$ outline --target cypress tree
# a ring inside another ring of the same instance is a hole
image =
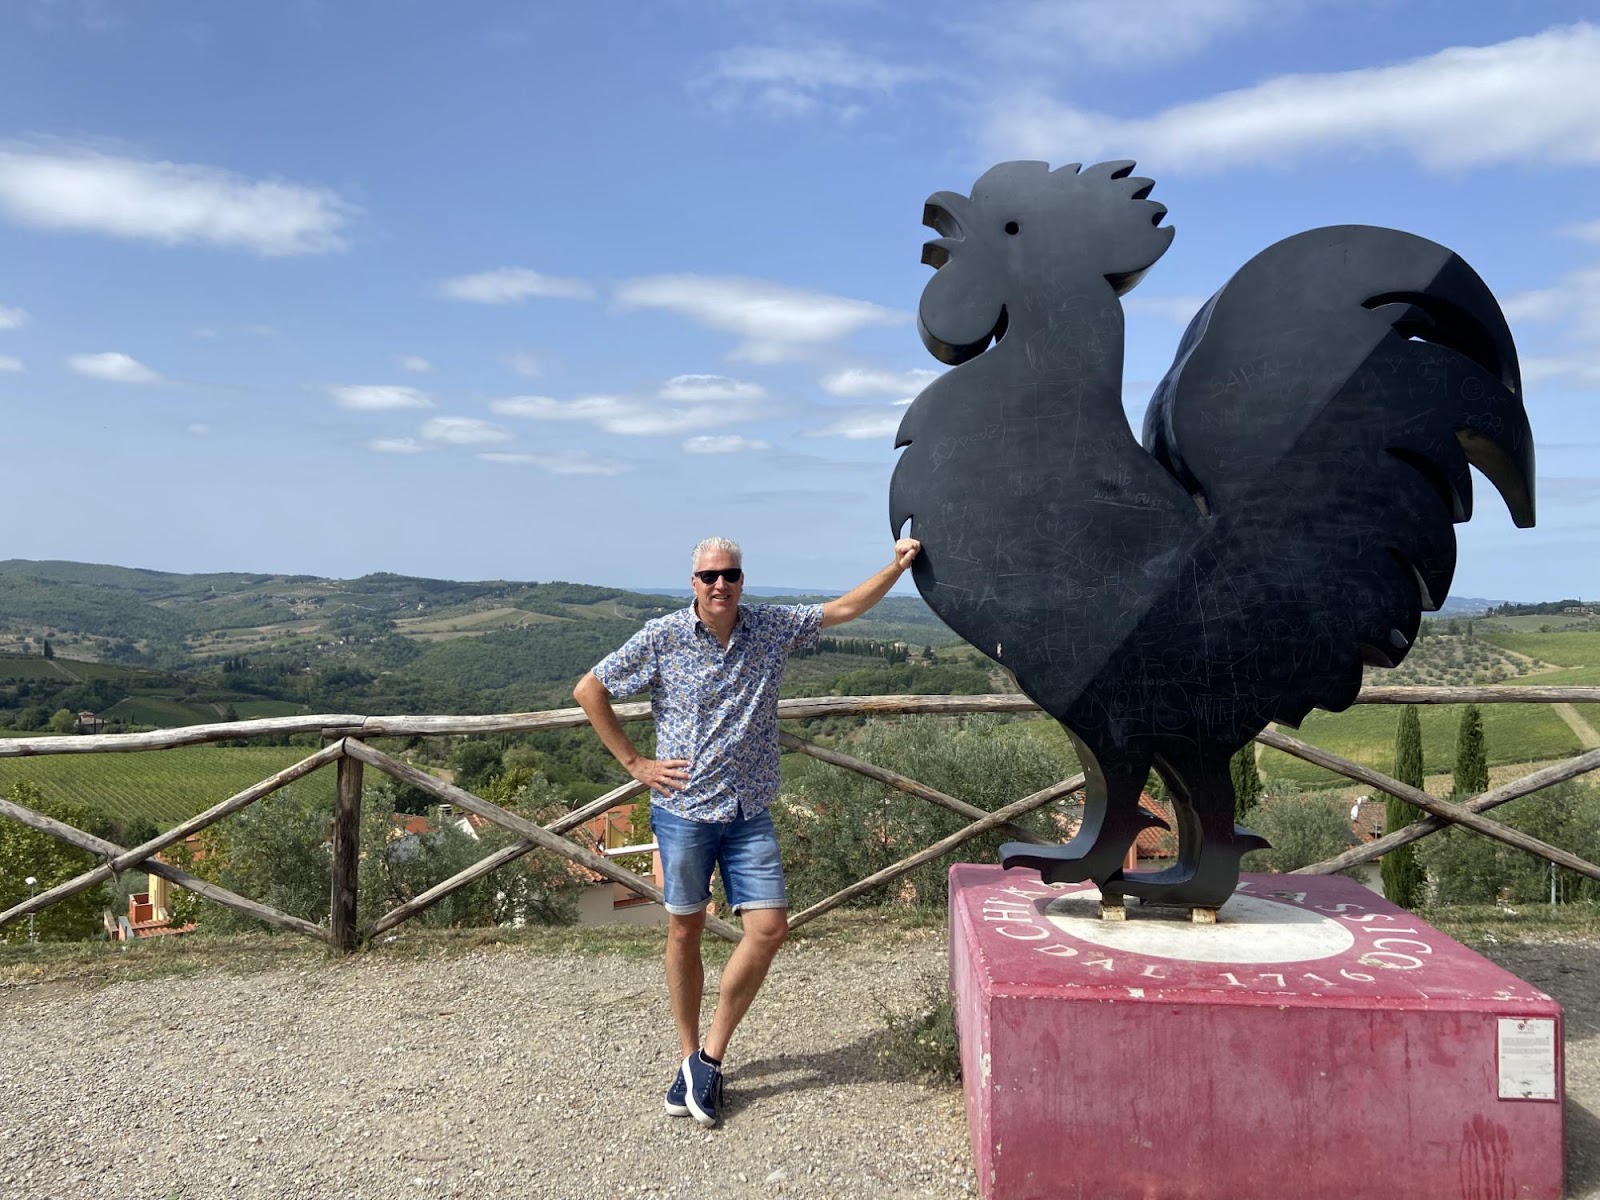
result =
[[[1463,713],[1458,732],[1453,785],[1453,792],[1460,797],[1484,792],[1489,787],[1487,757],[1481,713],[1476,705],[1468,705]]]
[[[1417,860],[1414,844],[1408,844],[1386,853],[1380,862],[1385,895],[1392,902],[1407,908],[1415,907],[1422,898],[1425,875]],[[1394,779],[1421,790],[1424,782],[1424,766],[1419,716],[1414,706],[1402,707],[1398,722],[1395,747]],[[1415,819],[1410,805],[1390,795],[1386,802],[1384,833],[1393,832]]]
[[[1255,745],[1252,741],[1235,753],[1230,762],[1230,772],[1235,794],[1235,820],[1240,823],[1244,822],[1249,811],[1259,803],[1263,790],[1255,758]]]

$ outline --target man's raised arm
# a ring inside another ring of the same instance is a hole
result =
[[[920,542],[911,538],[901,538],[895,544],[893,562],[847,593],[823,604],[822,627],[828,627],[850,621],[864,614],[883,598],[912,562],[920,549]]]

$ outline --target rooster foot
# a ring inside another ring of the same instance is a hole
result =
[[[1167,828],[1166,822],[1141,807],[1112,814],[1108,813],[1096,829],[1083,829],[1066,844],[1042,845],[1024,842],[1008,842],[999,847],[1002,868],[1026,867],[1038,870],[1043,881],[1050,884],[1104,879],[1120,871],[1128,851],[1140,833],[1149,828]]]
[[[1208,838],[1196,848],[1183,846],[1178,864],[1158,872],[1115,872],[1097,881],[1103,894],[1120,900],[1127,896],[1138,897],[1143,904],[1214,910],[1220,908],[1232,894],[1238,883],[1240,857],[1252,850],[1271,848],[1266,839],[1235,823],[1231,836],[1227,840]]]

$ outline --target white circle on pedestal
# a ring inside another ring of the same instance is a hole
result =
[[[1215,925],[1192,924],[1187,909],[1166,910],[1130,903],[1126,920],[1108,921],[1098,918],[1099,890],[1091,887],[1061,896],[1046,907],[1043,914],[1058,929],[1081,941],[1127,953],[1167,959],[1216,963],[1285,963],[1322,959],[1344,953],[1354,945],[1354,935],[1347,926],[1322,914],[1291,905],[1235,892],[1219,911]]]

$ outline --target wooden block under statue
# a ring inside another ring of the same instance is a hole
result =
[[[1126,921],[1099,921],[1093,884],[1045,885],[1034,871],[960,864],[950,874],[951,965],[969,1125],[982,1196],[996,1200],[1283,1200],[1349,1200],[1353,1197],[1560,1200],[1564,1171],[1562,1012],[1553,999],[1352,880],[1338,877],[1246,875],[1212,926],[1130,903]]]

